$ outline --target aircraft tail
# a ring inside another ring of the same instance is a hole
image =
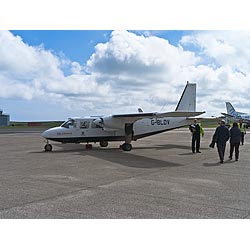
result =
[[[188,81],[184,90],[176,108],[175,111],[179,111],[194,112],[196,111],[196,84],[194,83],[190,83]]]
[[[233,115],[237,112],[236,111],[230,102],[226,102],[226,106],[227,112],[228,114]]]

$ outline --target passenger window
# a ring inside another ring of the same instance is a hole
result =
[[[80,128],[83,129],[89,128],[89,121],[84,121],[80,123]]]

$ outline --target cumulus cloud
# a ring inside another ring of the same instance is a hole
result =
[[[164,105],[164,110],[174,110],[186,82],[197,82],[197,110],[206,110],[210,115],[225,111],[225,101],[229,101],[247,111],[244,105],[248,103],[250,59],[250,32],[244,31],[201,31],[191,32],[187,35],[182,37],[178,45],[171,45],[167,39],[160,38],[148,32],[144,35],[126,31],[113,31],[107,43],[98,43],[95,47],[95,51],[84,66],[57,55],[41,46],[33,47],[23,42],[21,37],[15,36],[10,31],[0,31],[0,98],[10,98],[59,103],[61,107],[79,113],[79,115],[104,114],[119,112],[135,112],[140,105],[145,111],[159,111]],[[65,68],[69,71],[65,75]]]
[[[50,51],[44,49],[43,46],[33,47],[23,42],[21,37],[15,36],[10,31],[0,31],[0,98],[11,99],[26,99],[24,100],[40,99],[51,102],[66,103],[65,98],[69,99],[72,98],[84,96],[104,96],[108,91],[108,86],[104,84],[97,84],[91,76],[84,73],[82,66],[76,62],[72,62],[62,57],[61,58],[55,55]],[[70,74],[65,75],[63,70],[66,67],[70,69]]]
[[[182,69],[191,65],[195,65],[199,62],[199,57],[196,57],[193,52],[186,51],[185,52],[181,46],[177,47],[170,44],[167,40],[152,36],[146,37],[142,35],[138,35],[125,31],[116,31],[112,32],[110,41],[104,44],[97,44],[95,48],[96,51],[87,62],[87,67],[90,72],[102,75],[108,74],[109,77],[112,76],[128,79],[134,79],[136,77],[144,77],[144,84],[152,84],[152,80],[158,82],[162,82],[171,79],[175,75],[177,71],[181,71]]]
[[[197,66],[197,72],[198,74],[196,78],[198,83],[202,84],[202,88],[201,93],[205,96],[204,99],[209,101],[212,107],[213,108],[218,110],[222,102],[229,101],[243,108],[247,112],[248,102],[248,94],[250,90],[250,84],[249,86],[250,76],[249,72],[250,68],[250,31],[202,31],[200,32],[196,32],[191,35],[185,36],[181,39],[180,43],[187,48],[191,45],[195,47],[199,54],[203,59],[203,65]],[[212,64],[204,65],[207,61],[212,62]],[[205,107],[204,101],[203,106]]]
[[[63,74],[59,69],[60,64],[60,60],[56,57],[49,51],[44,50],[42,47],[33,47],[26,44],[22,41],[21,37],[17,36],[13,36],[11,32],[7,31],[1,31],[0,34],[0,57],[1,73],[9,77],[24,81],[27,80],[33,79],[38,77],[41,78],[45,76],[57,78]]]
[[[126,111],[131,110],[136,110],[136,106],[143,105],[147,110],[159,109],[159,105],[165,105],[167,101],[173,109],[172,103],[176,104],[187,79],[188,71],[200,62],[200,58],[190,51],[186,51],[180,46],[173,46],[165,39],[152,36],[137,35],[127,31],[113,31],[110,40],[106,43],[100,43],[96,45],[94,53],[87,62],[86,71],[95,76],[98,82],[104,82],[111,86],[113,92],[117,95],[126,95],[123,107]],[[122,103],[120,99],[114,103]]]

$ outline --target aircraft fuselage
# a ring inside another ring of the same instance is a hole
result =
[[[99,126],[93,122],[99,117],[87,117],[85,118],[79,118],[69,119],[68,122],[63,123],[61,126],[52,128],[45,131],[42,134],[43,137],[49,140],[65,143],[95,142],[106,141],[123,141],[125,138],[125,133],[124,129],[106,129]],[[136,140],[141,138],[171,130],[177,128],[185,126],[190,124],[190,120],[187,120],[186,117],[169,117],[165,118],[151,118],[143,119],[136,121],[133,125],[133,133],[132,140]]]

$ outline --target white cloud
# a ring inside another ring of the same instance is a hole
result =
[[[249,69],[250,45],[250,31],[211,31],[203,32],[205,31],[196,33],[192,36],[187,36],[182,38],[181,43],[184,44],[192,44],[198,47],[202,54],[212,59],[220,66],[224,67],[228,66],[234,70],[238,70],[242,72],[249,73]]]
[[[0,55],[1,74],[5,74],[14,78],[24,80],[29,80],[38,77],[42,78],[43,76],[54,77],[60,77],[63,73],[59,70],[60,64],[60,60],[49,51],[44,50],[42,47],[33,47],[25,44],[19,36],[14,36],[8,31],[1,31],[0,34]]]
[[[19,36],[14,36],[10,31],[0,31],[0,98],[10,99],[41,100],[48,103],[54,102],[65,104],[68,108],[71,97],[75,102],[75,98],[78,97],[78,104],[82,101],[79,97],[83,96],[86,100],[86,96],[104,96],[109,91],[109,87],[104,84],[97,84],[92,76],[84,74],[83,68],[79,63],[70,61],[62,57],[55,56],[51,51],[45,50],[42,46],[34,47],[25,44]],[[71,73],[66,76],[63,71],[65,67],[70,69]]]
[[[235,104],[245,106],[245,112],[250,110],[246,110],[248,106],[248,94],[250,90],[249,81],[250,83],[250,31],[203,31],[201,32],[196,32],[191,35],[183,37],[180,42],[184,47],[189,48],[190,45],[195,46],[200,56],[202,56],[204,62],[209,61],[213,63],[213,67],[212,65],[205,66],[199,73],[199,76],[196,81],[201,83],[203,87],[202,94],[206,91],[209,96],[206,100],[210,100],[210,103],[215,106],[216,104],[218,110],[219,105],[218,100],[222,103],[225,101],[230,101]],[[196,69],[200,70],[200,66]]]
[[[151,84],[153,80],[162,82],[172,77],[176,72],[178,70],[198,63],[199,58],[195,56],[193,52],[185,51],[180,47],[171,46],[167,40],[152,36],[146,37],[142,35],[139,36],[133,33],[125,31],[113,31],[111,35],[110,41],[104,44],[98,44],[96,47],[96,51],[87,63],[88,69],[90,72],[104,75],[127,78],[141,77],[145,77],[145,83]]]
[[[54,55],[51,51],[45,50],[43,46],[33,47],[24,43],[21,38],[8,31],[0,31],[0,98],[15,98],[44,101],[48,108],[49,103],[60,103],[61,109],[65,108],[75,113],[79,111],[79,115],[106,114],[117,112],[135,112],[140,105],[145,111],[159,111],[164,105],[167,110],[174,109],[187,80],[191,82],[197,82],[197,110],[206,110],[210,115],[225,111],[225,101],[229,101],[243,108],[243,112],[247,110],[250,76],[250,31],[196,31],[181,39],[178,46],[172,45],[165,39],[154,36],[149,33],[145,36],[126,31],[113,31],[109,42],[96,44],[95,51],[87,62],[85,68],[77,62],[72,62],[68,59]],[[64,75],[65,67],[71,72]]]

